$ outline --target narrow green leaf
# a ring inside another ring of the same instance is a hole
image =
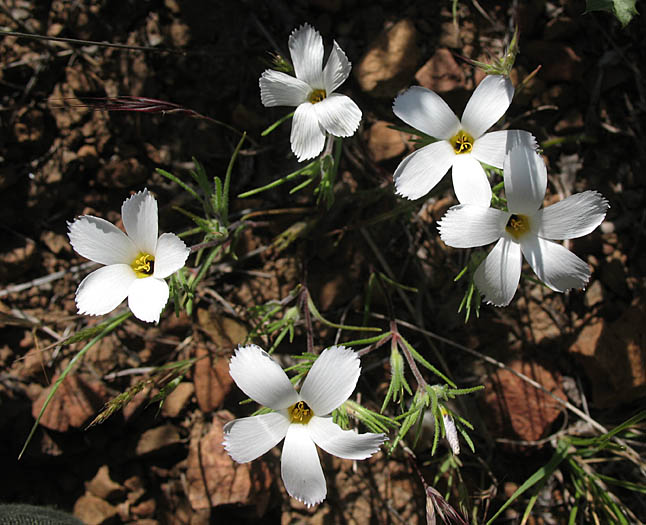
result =
[[[18,456],[18,461],[22,457],[38,426],[41,418],[60,385],[65,379],[76,364],[85,354],[91,348],[99,341],[118,326],[130,316],[132,312],[128,311],[111,319],[101,332],[86,344],[72,359],[60,375],[57,380],[51,388],[31,430]]]
[[[490,525],[499,516],[522,494],[536,484],[549,478],[560,464],[568,455],[568,444],[564,441],[560,441],[554,454],[548,463],[541,467],[524,482],[501,507],[485,524]]]

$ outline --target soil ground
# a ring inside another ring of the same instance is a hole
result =
[[[475,455],[464,446],[458,467],[443,442],[433,458],[425,433],[415,449],[422,475],[457,508],[469,510],[473,523],[483,523],[525,479],[552,457],[555,435],[595,435],[590,419],[609,429],[638,412],[646,392],[644,281],[646,273],[645,214],[645,19],[639,15],[625,29],[608,13],[583,14],[584,2],[565,0],[534,2],[458,1],[455,24],[450,3],[352,0],[275,2],[179,0],[1,1],[0,28],[10,31],[132,46],[127,48],[10,36],[0,37],[0,289],[0,502],[27,502],[71,511],[88,523],[422,523],[426,518],[425,492],[411,459],[399,451],[356,464],[322,455],[329,488],[326,502],[310,510],[288,498],[281,483],[278,448],[250,467],[234,467],[220,448],[222,421],[252,413],[226,372],[228,355],[257,323],[251,307],[283,299],[299,284],[306,285],[324,317],[333,321],[360,325],[371,273],[380,272],[419,292],[405,292],[409,306],[393,288],[389,299],[373,293],[371,323],[386,329],[389,303],[397,316],[418,329],[401,328],[408,339],[460,386],[486,385],[485,392],[468,397],[454,408],[474,424]],[[311,189],[289,195],[289,184],[251,198],[232,200],[232,218],[255,214],[230,256],[220,260],[199,287],[193,315],[176,318],[169,307],[157,327],[130,319],[94,347],[64,384],[21,461],[16,459],[49,386],[82,346],[49,347],[53,342],[99,321],[75,314],[74,291],[89,269],[67,243],[67,221],[86,213],[118,223],[121,203],[131,192],[147,187],[159,198],[161,231],[183,232],[194,226],[175,206],[199,211],[188,195],[154,170],[161,167],[185,180],[195,157],[211,176],[223,176],[242,130],[249,134],[233,171],[232,196],[262,185],[298,167],[289,149],[289,123],[263,138],[260,131],[286,113],[285,108],[267,109],[260,104],[258,80],[274,52],[286,50],[289,32],[306,21],[322,32],[327,47],[335,38],[353,63],[354,73],[342,88],[364,110],[361,128],[345,145],[332,208],[318,205]],[[605,223],[591,235],[568,244],[594,272],[586,290],[559,295],[524,278],[509,308],[482,307],[479,318],[466,323],[457,308],[465,288],[452,280],[467,260],[464,251],[448,249],[438,238],[436,223],[454,201],[449,182],[409,207],[393,194],[392,173],[412,144],[407,136],[386,127],[401,124],[390,111],[395,94],[416,82],[436,90],[460,113],[480,75],[457,55],[486,61],[502,52],[516,23],[520,29],[520,53],[511,78],[519,88],[504,125],[533,132],[543,147],[550,177],[548,201],[589,189],[600,191],[612,204]],[[148,385],[123,411],[86,431],[86,426],[107,400],[141,381],[153,366],[202,356],[162,408],[147,402],[158,390]],[[227,125],[178,113],[99,112],[87,106],[98,97],[146,97],[172,102]],[[543,488],[529,523],[564,523],[571,503],[567,475],[562,471]],[[390,374],[385,348],[367,357],[358,391],[367,405],[378,410]],[[458,345],[472,349],[530,377],[588,415],[588,421],[570,413],[534,387]],[[633,462],[601,467],[606,475],[643,482]],[[616,490],[637,520],[646,520],[646,505],[628,491]],[[315,345],[318,350],[334,343],[338,331],[315,322]],[[278,354],[300,354],[307,346],[301,322],[293,342],[281,345]],[[516,523],[528,500],[524,495],[499,522]],[[635,429],[634,448],[643,451],[640,429]],[[580,523],[592,522],[592,511],[583,509]],[[445,338],[424,337],[419,328]],[[267,347],[274,340],[260,337],[257,342]]]

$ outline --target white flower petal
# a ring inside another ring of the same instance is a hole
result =
[[[338,137],[348,137],[353,135],[359,126],[362,114],[359,108],[349,97],[339,94],[332,94],[320,102],[313,104],[314,109],[320,124],[328,133]]]
[[[547,172],[543,158],[533,150],[524,146],[519,146],[512,149],[505,159],[504,166],[504,180],[505,192],[508,203],[508,208],[511,213],[533,215],[540,207],[544,198],[547,184]]]
[[[82,256],[95,262],[107,265],[118,264],[130,264],[139,253],[138,249],[125,233],[112,224],[103,219],[91,216],[83,216],[68,224],[70,242],[75,251]]]
[[[161,279],[166,278],[183,267],[190,252],[183,241],[179,237],[172,233],[164,233],[158,238],[155,254],[153,278]]]
[[[320,125],[316,111],[313,104],[307,102],[299,105],[294,114],[290,138],[292,151],[300,162],[302,161],[313,158],[319,155],[323,149],[325,141],[325,132]]]
[[[224,426],[224,447],[234,461],[240,463],[246,463],[259,457],[275,446],[286,436],[290,423],[286,415],[279,412],[273,412],[239,419],[231,421]]]
[[[487,133],[475,140],[471,154],[479,161],[497,168],[503,168],[505,156],[514,146],[523,146],[535,151],[537,147],[536,139],[531,133],[521,130],[507,130]]]
[[[572,195],[559,202],[540,210],[537,215],[540,221],[538,235],[544,238],[556,240],[577,238],[591,233],[604,219],[609,205],[607,200],[602,195],[595,191],[587,191]]]
[[[292,497],[304,503],[309,507],[319,503],[325,499],[327,491],[325,478],[321,466],[316,447],[310,436],[306,425],[298,424],[293,424],[289,426],[283,447],[281,459],[281,476],[288,494]]]
[[[332,50],[323,71],[323,84],[328,96],[338,88],[349,76],[351,69],[351,64],[345,54],[336,41],[334,41]]]
[[[302,80],[308,84],[313,88],[323,88],[322,75],[324,50],[321,34],[308,24],[303,24],[302,26],[294,30],[290,36],[288,44],[295,72],[298,79]]]
[[[393,104],[393,111],[395,115],[414,128],[438,139],[448,139],[455,135],[460,129],[460,121],[443,99],[433,91],[419,86],[413,86],[396,98]]]
[[[442,415],[446,438],[451,448],[453,455],[460,455],[460,446],[458,437],[457,430],[455,423],[453,419],[449,414],[443,413]]]
[[[474,282],[486,301],[497,306],[507,306],[511,301],[519,284],[522,262],[521,250],[519,244],[503,236],[474,273]]]
[[[456,157],[452,146],[446,141],[442,140],[428,145],[408,155],[399,165],[393,174],[396,193],[412,200],[417,199],[425,195],[434,188],[447,172]]]
[[[272,70],[267,70],[262,73],[259,81],[261,98],[262,104],[267,107],[280,106],[297,106],[306,101],[312,89],[307,83],[283,72]]]
[[[462,204],[471,204],[485,207],[489,207],[491,203],[492,191],[486,173],[478,161],[470,154],[461,154],[455,156],[452,168],[452,177],[454,190],[458,201]]]
[[[145,188],[124,201],[121,212],[124,226],[128,235],[141,252],[149,254],[154,254],[158,236],[158,213],[157,202],[151,194]]]
[[[464,111],[461,121],[462,128],[469,133],[476,139],[480,137],[487,130],[500,119],[506,111],[511,103],[514,92],[513,86],[509,78],[501,75],[489,75],[482,80],[473,93]]]
[[[473,205],[465,204],[451,207],[439,222],[438,227],[442,241],[447,245],[457,248],[468,248],[486,245],[496,241],[503,236],[509,214],[500,210]]]
[[[358,460],[362,460],[369,457],[379,450],[380,445],[384,442],[386,438],[384,434],[369,433],[361,434],[355,432],[351,430],[342,430],[338,425],[334,423],[331,417],[320,417],[314,416],[306,426],[312,439],[318,447],[335,456],[347,459]]]
[[[128,295],[128,305],[134,315],[139,319],[146,322],[158,322],[162,311],[168,300],[169,296],[169,288],[166,281],[152,277],[136,278],[130,287]]]
[[[76,291],[76,303],[79,314],[98,315],[106,314],[113,310],[127,297],[130,287],[137,278],[131,267],[126,264],[113,264],[98,269],[86,276],[81,282]]]
[[[333,346],[324,350],[317,359],[308,373],[300,391],[300,395],[317,416],[325,416],[335,409],[348,399],[354,390],[360,374],[360,359],[352,349],[341,346]]]
[[[269,354],[256,345],[248,345],[235,350],[235,354],[231,359],[229,370],[232,377],[237,385],[245,394],[258,403],[276,410],[284,409],[297,402],[299,397],[287,376],[278,363],[271,358]]]
[[[547,240],[535,237],[530,237],[521,241],[522,252],[540,280],[552,289],[558,292],[563,292],[569,289],[585,287],[590,277],[589,265],[560,244]]]

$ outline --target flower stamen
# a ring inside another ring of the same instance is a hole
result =
[[[299,401],[288,408],[288,412],[289,418],[291,423],[303,424],[307,424],[314,415],[312,409],[303,401]]]
[[[517,240],[525,234],[530,230],[530,223],[529,219],[526,215],[516,214],[512,214],[509,218],[506,225],[505,229],[513,238]]]
[[[310,94],[308,98],[309,102],[313,104],[320,102],[326,98],[327,94],[325,90],[323,89],[314,89]]]
[[[138,278],[143,278],[151,276],[154,272],[154,258],[152,255],[144,253],[140,253],[131,265],[131,266]]]
[[[461,154],[470,153],[472,149],[474,142],[473,137],[461,129],[458,133],[449,139],[450,144],[451,144],[456,154]]]

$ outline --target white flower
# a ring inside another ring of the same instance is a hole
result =
[[[588,191],[570,196],[556,204],[540,209],[545,194],[547,181],[546,167],[541,157],[533,151],[523,147],[515,147],[504,160],[504,182],[509,212],[470,204],[463,204],[450,208],[440,222],[439,229],[442,240],[448,245],[457,248],[468,248],[481,246],[497,241],[496,245],[477,269],[474,275],[475,284],[488,302],[500,307],[509,304],[519,283],[522,263],[521,252],[540,280],[553,290],[560,292],[573,288],[583,288],[589,280],[590,272],[587,264],[563,246],[551,241],[576,238],[589,234],[602,222],[609,206],[603,196],[594,191]]]
[[[511,102],[514,91],[511,81],[506,76],[494,75],[484,78],[474,91],[460,121],[442,98],[434,92],[419,86],[412,87],[395,99],[392,110],[398,117],[411,126],[439,140],[408,155],[399,165],[394,174],[395,187],[398,194],[410,199],[420,198],[434,188],[451,167],[454,190],[458,201],[463,204],[478,204],[489,207],[492,194],[488,179],[480,162],[499,168],[503,167],[505,155],[514,145],[523,144],[533,149],[535,145],[535,138],[527,131],[512,130],[484,133],[505,113]]]
[[[106,220],[91,216],[82,216],[68,224],[70,241],[75,251],[84,257],[104,265],[84,278],[76,292],[76,303],[80,314],[101,315],[112,311],[127,297],[130,309],[138,319],[148,322],[157,322],[169,296],[169,288],[164,279],[183,267],[190,252],[184,242],[172,233],[165,233],[158,237],[158,213],[156,199],[144,189],[124,201],[121,212],[126,234]]]
[[[260,77],[261,102],[266,106],[296,106],[291,132],[291,149],[299,161],[316,157],[323,150],[326,132],[339,137],[352,136],[358,127],[362,114],[357,105],[348,97],[334,92],[349,76],[351,65],[341,48],[334,42],[329,58],[323,69],[324,48],[321,35],[307,23],[293,31],[289,38],[289,48],[296,77],[273,70],[266,70]]]
[[[385,439],[385,435],[371,433],[361,434],[343,430],[333,422],[330,413],[347,400],[354,390],[360,374],[360,362],[355,352],[342,346],[333,346],[323,351],[310,370],[299,392],[295,390],[284,371],[266,352],[255,344],[238,348],[230,363],[230,373],[239,388],[248,396],[259,403],[273,409],[270,413],[234,420],[225,425],[224,447],[235,462],[244,463],[254,460],[285,439],[281,459],[281,476],[287,491],[291,496],[311,506],[323,501],[326,495],[326,484],[316,446],[338,457],[355,460],[365,459],[376,452]]]
[[[453,455],[460,455],[460,446],[457,431],[457,429],[453,418],[442,406],[441,411],[447,441],[448,441],[452,451]]]

